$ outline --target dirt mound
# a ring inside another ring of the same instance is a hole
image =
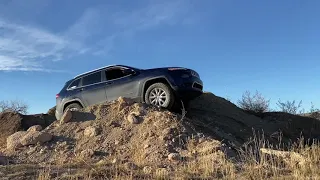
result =
[[[4,153],[13,164],[36,164],[42,167],[55,167],[63,170],[74,171],[73,167],[87,167],[96,172],[101,167],[119,171],[127,169],[123,172],[135,171],[153,173],[165,172],[168,176],[179,168],[181,175],[187,172],[191,174],[204,174],[208,177],[213,177],[218,175],[222,168],[235,168],[239,159],[231,159],[234,164],[230,164],[229,158],[237,156],[231,147],[237,149],[248,142],[253,135],[254,131],[258,133],[264,133],[264,138],[271,143],[279,144],[279,137],[282,133],[282,142],[296,141],[302,135],[306,138],[318,138],[320,134],[318,120],[310,118],[282,113],[274,113],[252,114],[244,111],[228,101],[211,93],[205,93],[189,103],[186,113],[178,114],[163,109],[134,102],[128,99],[119,98],[116,102],[99,104],[77,111],[69,111],[59,120],[52,122],[49,115],[23,116],[19,115],[13,116],[6,115],[7,119],[13,118],[20,119],[20,126],[32,126],[28,131],[26,127],[15,135],[22,138],[12,138],[11,144],[17,143],[18,146],[11,145]],[[270,150],[262,152],[268,154],[280,154]],[[34,126],[40,124],[47,128],[42,129],[38,126]],[[18,131],[13,127],[11,132]],[[6,132],[6,128],[1,131]],[[105,172],[105,168],[100,171]]]
[[[95,163],[131,163],[140,168],[148,166],[153,168],[166,167],[173,168],[173,164],[178,164],[184,161],[191,161],[195,155],[200,156],[207,156],[214,153],[214,156],[223,156],[229,151],[226,147],[218,141],[195,132],[190,120],[183,119],[181,116],[162,109],[120,99],[116,103],[100,104],[78,111],[69,112],[68,121],[56,121],[42,131],[53,136],[51,142],[18,148],[14,151],[7,151],[6,154],[14,158],[15,163],[48,163],[52,164]],[[135,121],[131,121],[130,118],[135,118]],[[221,154],[216,154],[218,150]]]
[[[79,111],[73,111],[59,121],[55,121],[42,131],[53,136],[52,140],[48,143],[18,149],[14,152],[9,152],[10,155],[18,155],[19,162],[30,163],[36,163],[49,162],[54,164],[78,161],[83,161],[83,156],[89,161],[97,162],[101,160],[108,161],[130,161],[140,165],[169,165],[175,152],[181,156],[186,157],[198,147],[207,148],[199,144],[188,151],[192,140],[201,141],[205,144],[212,141],[216,148],[227,149],[224,145],[237,149],[250,140],[256,133],[263,134],[265,140],[278,145],[280,136],[282,143],[295,142],[301,135],[307,138],[320,138],[320,123],[315,119],[281,113],[266,113],[258,115],[247,113],[230,102],[211,93],[205,93],[189,103],[185,117],[166,110],[134,102],[121,98],[117,102],[94,105]],[[38,117],[40,121],[26,121],[28,127],[38,124],[46,127],[46,123],[52,123],[43,115]],[[225,155],[232,155],[232,151],[227,151]],[[29,118],[35,120],[36,115]]]
[[[30,127],[36,125],[40,125],[44,128],[51,124],[51,123],[55,121],[55,117],[47,114],[45,114],[23,115],[15,112],[3,112],[5,113],[0,113],[0,133],[1,131],[0,140],[0,149],[4,148],[6,145],[6,141],[7,137],[16,132],[22,130],[26,130]]]
[[[6,112],[2,113],[0,113],[0,131],[1,135],[0,142],[0,149],[4,148],[6,145],[6,141],[7,137],[21,129],[21,122],[23,118],[20,114],[16,113]]]
[[[238,147],[249,140],[256,133],[261,135],[263,132],[264,139],[269,141],[272,144],[279,144],[279,138],[281,138],[281,142],[284,143],[296,142],[298,138],[302,136],[306,139],[316,139],[320,138],[320,122],[316,119],[283,113],[272,112],[268,113],[256,114],[248,113],[244,111],[225,99],[217,96],[211,93],[204,93],[203,95],[192,101],[189,105],[187,116],[194,121],[194,125],[196,125],[198,131],[202,131],[208,134],[215,134],[216,138],[222,141],[226,141],[230,144],[234,145],[234,147]]]

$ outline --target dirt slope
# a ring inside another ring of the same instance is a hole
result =
[[[194,123],[199,131],[203,131],[209,134],[214,134],[218,140],[222,140],[234,145],[236,147],[240,146],[256,133],[259,134],[263,133],[266,140],[270,141],[270,143],[278,144],[279,142],[280,133],[282,133],[282,142],[284,143],[295,142],[302,134],[306,139],[311,138],[320,138],[320,124],[319,120],[308,117],[304,117],[290,114],[273,112],[256,115],[244,112],[244,111],[225,99],[217,96],[211,93],[205,93],[190,103],[187,116],[194,121]]]

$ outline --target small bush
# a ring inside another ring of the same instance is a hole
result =
[[[239,107],[247,111],[252,111],[258,113],[262,113],[268,111],[269,109],[270,100],[266,100],[257,90],[256,92],[252,97],[251,94],[249,91],[247,91],[242,95],[242,99],[237,101],[239,102],[238,103]]]
[[[5,112],[15,112],[23,114],[27,114],[28,110],[28,105],[18,100],[5,101],[3,100],[1,101],[0,102],[0,113]]]
[[[320,109],[316,108],[315,107],[313,103],[311,102],[310,114],[311,113],[315,113],[320,111]]]
[[[282,103],[280,99],[279,98],[277,105],[280,109],[281,113],[282,112],[293,114],[295,115],[299,113],[301,114],[302,112],[303,114],[303,110],[298,110],[301,108],[302,102],[301,100],[298,105],[297,103],[296,105],[296,101],[295,100],[291,102],[289,101],[283,102]]]

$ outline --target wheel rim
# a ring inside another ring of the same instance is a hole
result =
[[[150,103],[157,106],[162,106],[166,103],[168,99],[167,94],[163,89],[159,88],[155,88],[150,92],[149,99]]]
[[[72,107],[74,108],[70,108],[67,110],[72,111],[78,111],[78,108]]]

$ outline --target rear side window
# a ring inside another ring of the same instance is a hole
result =
[[[80,79],[78,79],[74,81],[69,85],[68,89],[73,89],[79,87]]]
[[[116,68],[111,68],[113,69],[108,69],[106,72],[106,79],[108,80],[112,80],[124,77],[125,76],[131,75],[135,72],[134,71],[130,69]]]
[[[83,76],[82,84],[83,86],[90,85],[92,84],[101,82],[101,71],[88,75],[84,77]]]
[[[122,77],[126,75],[124,74],[122,69],[115,68],[117,69],[108,69],[106,72],[106,79],[109,80],[117,79]]]

